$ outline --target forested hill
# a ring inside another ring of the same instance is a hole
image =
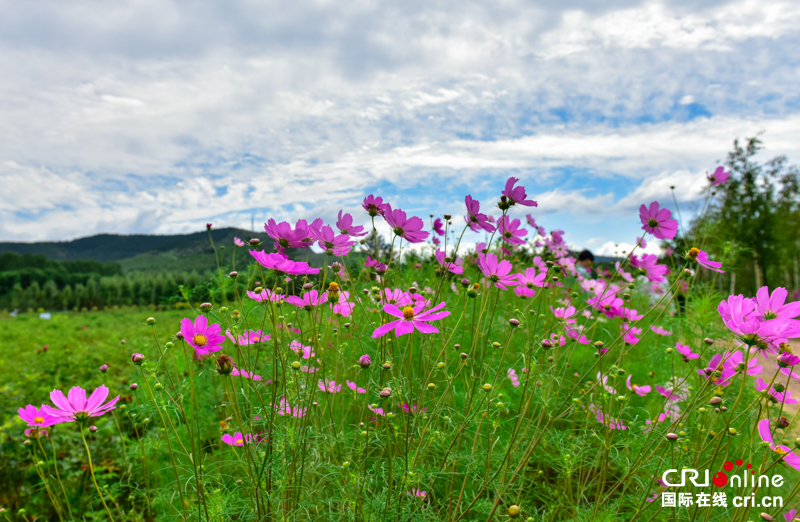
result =
[[[41,254],[54,261],[91,260],[104,262],[126,260],[142,254],[151,254],[172,252],[182,257],[213,252],[210,245],[207,231],[183,235],[129,235],[103,234],[62,242],[46,242],[24,243],[0,242],[0,252],[12,252],[20,254]],[[263,240],[266,236],[263,232],[258,233],[236,228],[223,228],[211,231],[211,235],[216,245],[229,247],[233,245],[233,238],[238,237],[246,241],[253,237],[258,237]]]

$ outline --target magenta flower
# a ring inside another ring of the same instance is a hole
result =
[[[201,315],[195,319],[194,324],[190,319],[186,318],[181,321],[181,332],[186,342],[195,349],[196,354],[198,358],[202,358],[212,352],[220,351],[225,338],[221,333],[221,328],[219,324],[212,324],[209,326],[205,316]]]
[[[462,268],[463,260],[456,257],[455,261],[446,261],[446,257],[444,252],[440,249],[437,249],[435,253],[435,257],[439,264],[443,266],[445,269],[454,274],[459,275],[463,274],[463,266]]]
[[[730,172],[725,172],[723,166],[718,166],[712,174],[708,174],[707,178],[713,187],[714,186],[726,183],[729,180]]]
[[[490,281],[499,289],[506,290],[508,286],[515,286],[519,284],[518,278],[518,274],[510,274],[513,267],[511,263],[507,260],[498,261],[496,254],[480,254],[478,257],[478,266],[485,276]]]
[[[755,302],[755,310],[758,316],[763,317],[764,320],[777,319],[793,319],[800,315],[800,302],[785,303],[788,296],[788,291],[782,287],[776,288],[770,296],[769,288],[765,286],[760,288],[756,293]]]
[[[337,385],[335,381],[325,380],[326,381],[318,380],[318,386],[322,392],[325,392],[333,394],[341,391],[342,385]]]
[[[580,344],[589,344],[590,340],[583,334],[581,333],[583,327],[581,326],[574,328],[566,324],[565,331],[566,335]]]
[[[517,296],[523,299],[532,298],[534,297],[536,292],[531,288],[525,286],[519,285],[512,288]]]
[[[690,359],[697,359],[701,355],[693,353],[690,347],[680,343],[676,343],[676,349],[683,357],[686,362]]]
[[[414,216],[407,218],[406,213],[399,209],[393,210],[390,204],[386,204],[384,211],[383,216],[386,221],[392,228],[395,235],[403,238],[412,243],[418,243],[422,242],[428,237],[429,233],[422,230],[424,227],[424,222],[418,217]]]
[[[687,392],[677,389],[667,389],[656,384],[656,390],[669,401],[678,402],[685,400],[688,396]]]
[[[800,357],[797,356],[789,352],[783,352],[777,357],[776,361],[779,367],[780,368],[787,369],[796,365],[800,363]]]
[[[783,445],[776,445],[774,442],[770,427],[770,420],[766,418],[758,422],[758,432],[763,441],[769,444],[769,448],[780,456],[785,463],[796,470],[800,470],[800,456],[797,455],[793,449]]]
[[[56,408],[45,405],[41,407],[49,416],[58,419],[55,423],[76,421],[84,422],[91,417],[101,416],[114,408],[119,396],[104,404],[109,392],[106,386],[100,385],[87,400],[85,389],[78,387],[71,388],[66,398],[61,390],[53,390],[49,395]]]
[[[621,325],[621,334],[625,343],[632,345],[636,344],[640,341],[636,336],[642,334],[642,329],[634,326],[627,322],[623,322]]]
[[[409,492],[407,492],[407,495],[416,497],[422,499],[426,498],[427,492],[414,488]]]
[[[348,388],[357,393],[362,393],[360,394],[366,393],[366,389],[358,387],[354,382],[347,380],[346,379],[346,384]]]
[[[638,395],[643,397],[652,391],[651,385],[646,385],[640,386],[631,383],[632,375],[629,374],[626,381],[626,387]]]
[[[604,375],[600,372],[597,372],[596,378],[598,381],[607,392],[612,395],[616,395],[618,394],[615,388],[608,383],[609,379],[608,375]]]
[[[465,202],[468,214],[464,217],[465,221],[473,232],[478,232],[481,230],[492,233],[496,228],[490,224],[489,217],[485,214],[480,213],[480,203],[472,198],[470,194],[465,197]]]
[[[379,416],[385,416],[385,414],[384,410],[376,405],[371,404],[367,406],[369,410]]]
[[[348,235],[344,234],[336,235],[330,226],[326,225],[319,228],[311,228],[311,233],[318,241],[319,247],[335,256],[340,257],[348,255],[352,247],[355,243]]]
[[[235,246],[240,247],[241,247],[245,246],[245,242],[239,238],[238,237],[234,237],[234,242]]]
[[[227,433],[222,435],[221,440],[225,443],[229,445],[236,446],[244,446],[244,435],[240,432],[236,432],[233,436]]]
[[[249,330],[240,335],[234,336],[230,331],[226,331],[226,336],[235,344],[241,345],[243,346],[256,344],[262,342],[266,342],[270,340],[270,336],[267,334],[263,334],[261,330]]]
[[[617,273],[619,273],[620,277],[625,280],[633,283],[634,279],[632,275],[621,268],[621,261],[616,261],[615,264],[615,269]],[[636,260],[636,256],[634,254],[631,258],[631,265]]]
[[[526,219],[529,225],[534,229],[538,229],[539,227],[534,219],[531,214],[526,214]]]
[[[443,222],[441,218],[436,218],[433,224],[433,228],[435,233],[440,236],[444,236],[445,235],[445,231],[443,227]]]
[[[329,302],[329,306],[334,314],[344,317],[350,316],[356,304],[348,301],[349,297],[349,293],[346,291],[341,291],[335,301],[332,302],[327,292],[324,293],[320,299],[321,302]]]
[[[410,405],[406,403],[398,404],[398,405],[405,413],[415,415],[421,412],[427,411],[427,408],[425,407],[420,410],[416,404]]]
[[[654,201],[649,206],[649,208],[643,205],[639,208],[640,220],[643,225],[642,228],[646,233],[650,233],[658,239],[672,239],[677,235],[678,222],[671,218],[671,211],[665,208],[659,208],[659,203]]]
[[[288,303],[308,311],[312,310],[312,308],[318,306],[323,302],[321,297],[316,290],[310,290],[299,297],[297,296],[287,296],[285,300]]]
[[[507,375],[513,387],[519,387],[520,385],[520,381],[514,369],[513,368],[509,368],[507,372]]]
[[[760,376],[755,381],[755,389],[760,392],[764,392],[769,395],[771,400],[777,403],[792,404],[800,403],[800,399],[791,398],[791,394],[789,390],[784,388],[780,383],[771,385],[763,380]]]
[[[631,255],[631,265],[639,269],[642,273],[649,281],[658,283],[666,280],[663,276],[669,272],[668,266],[657,264],[658,256],[654,254],[643,254],[640,260],[636,255]]]
[[[240,376],[246,378],[252,379],[254,381],[262,381],[264,378],[251,372],[248,372],[244,370],[240,370],[240,369],[234,366],[233,370],[230,375],[233,376]]]
[[[672,332],[670,331],[665,330],[663,327],[659,326],[651,326],[651,330],[655,333],[659,335],[666,336],[672,335]]]
[[[724,324],[748,346],[757,351],[766,358],[768,353],[778,353],[778,348],[781,343],[787,342],[789,338],[800,337],[800,328],[796,327],[793,320],[786,318],[779,318],[764,320],[760,320],[755,310],[756,304],[755,300],[739,296],[731,296],[720,303],[718,309]]]
[[[268,269],[274,270],[280,274],[295,275],[311,275],[320,273],[320,269],[316,268],[312,268],[305,262],[295,262],[278,253],[272,253],[268,254],[262,251],[257,251],[251,250],[250,253],[258,263]]]
[[[32,405],[28,405],[24,408],[19,408],[18,413],[19,417],[29,425],[42,428],[54,425],[65,421],[64,420],[50,415],[46,410],[47,406],[43,405],[38,409]]]
[[[304,359],[308,359],[316,355],[315,354],[310,346],[305,346],[297,340],[293,340],[289,345],[289,349],[299,356],[300,356]]]
[[[526,242],[520,238],[528,234],[526,229],[520,228],[521,224],[519,219],[510,220],[508,216],[504,216],[499,222],[497,228],[502,238],[505,243],[522,245]]]
[[[363,226],[353,226],[353,217],[348,213],[343,214],[343,210],[340,210],[338,214],[338,219],[335,226],[339,229],[341,234],[359,237],[367,234]]]
[[[615,430],[626,430],[627,428],[622,422],[617,420],[612,417],[606,415],[600,410],[592,404],[590,404],[589,408],[595,415],[596,420],[597,420],[605,425],[610,429]]]
[[[260,293],[256,293],[252,291],[247,290],[247,296],[252,299],[259,302],[278,302],[284,300],[284,295],[280,294],[274,294],[271,290],[267,289],[263,289]]]
[[[626,321],[637,321],[643,318],[644,316],[639,314],[636,309],[631,309],[623,307],[621,311],[620,317]]]
[[[721,269],[722,263],[720,262],[710,261],[708,257],[708,253],[704,251],[699,250],[696,260],[699,265],[704,267],[709,270],[715,271],[721,273],[725,273]]]
[[[303,240],[307,231],[300,227],[298,230],[294,230],[289,223],[285,221],[278,223],[271,217],[264,226],[266,233],[279,245],[284,248],[308,246]],[[303,219],[302,224],[306,223]]]
[[[514,187],[514,186],[519,180],[518,178],[510,177],[507,181],[502,194],[508,198],[510,205],[519,204],[519,205],[536,207],[539,204],[535,201],[526,199],[527,195],[524,186]]]
[[[386,205],[381,197],[376,197],[372,195],[369,195],[363,200],[362,207],[370,216],[375,217],[379,215],[383,215]]]
[[[440,331],[435,327],[427,323],[430,321],[440,320],[450,315],[449,311],[438,312],[447,304],[443,302],[433,308],[423,311],[425,305],[420,305],[416,307],[405,306],[402,311],[396,306],[391,304],[387,304],[383,306],[383,311],[390,315],[398,318],[398,320],[390,322],[379,327],[372,333],[372,338],[379,338],[394,329],[397,337],[410,333],[415,329],[423,333],[437,333]]]

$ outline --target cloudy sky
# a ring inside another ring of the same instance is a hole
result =
[[[548,229],[562,228],[570,244],[609,254],[614,244],[634,242],[638,229],[637,207],[654,199],[673,207],[670,184],[686,218],[703,186],[705,172],[724,159],[734,140],[763,132],[767,157],[786,153],[794,164],[800,160],[800,5],[795,1],[653,1],[611,0],[603,2],[494,0],[314,1],[36,1],[0,0],[0,241],[64,240],[100,233],[169,233],[201,230],[208,221],[220,226],[261,227],[266,219],[331,218],[343,207],[364,220],[357,204],[365,194],[375,193],[413,214],[463,214],[463,198],[468,192],[490,208],[509,175],[517,176],[539,205],[533,216]]]

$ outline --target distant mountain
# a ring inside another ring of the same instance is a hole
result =
[[[195,233],[182,235],[130,235],[102,234],[70,241],[25,243],[0,242],[0,252],[12,252],[20,254],[41,254],[52,260],[59,261],[90,260],[105,262],[117,261],[126,272],[137,271],[158,271],[177,272],[196,270],[200,272],[217,268],[214,252],[209,241],[208,232],[203,231]],[[217,248],[226,247],[221,252],[221,264],[226,267],[231,264],[234,245],[233,238],[238,237],[246,242],[253,237],[265,241],[269,239],[264,232],[258,233],[236,228],[212,229],[211,236]],[[305,260],[305,251],[289,251],[290,257]],[[247,249],[238,249],[237,258],[245,263]],[[321,256],[311,253],[312,260],[321,262]],[[268,240],[269,250],[272,246],[272,240]]]

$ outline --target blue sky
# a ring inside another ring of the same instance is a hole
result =
[[[785,153],[794,164],[800,160],[800,6],[796,2],[764,1],[661,2],[617,0],[605,2],[348,1],[247,2],[223,1],[16,2],[0,0],[0,122],[0,240],[64,240],[100,233],[167,233],[197,231],[207,222],[247,228],[266,219],[333,218],[342,207],[361,217],[358,202],[371,192],[416,215],[463,214],[463,196],[469,192],[487,208],[494,204],[508,175],[518,177],[539,206],[532,215],[548,229],[561,228],[570,244],[610,254],[616,243],[633,243],[638,231],[637,207],[655,199],[673,208],[671,185],[686,219],[696,206],[706,173],[724,158],[733,140],[763,132],[766,158]]]

